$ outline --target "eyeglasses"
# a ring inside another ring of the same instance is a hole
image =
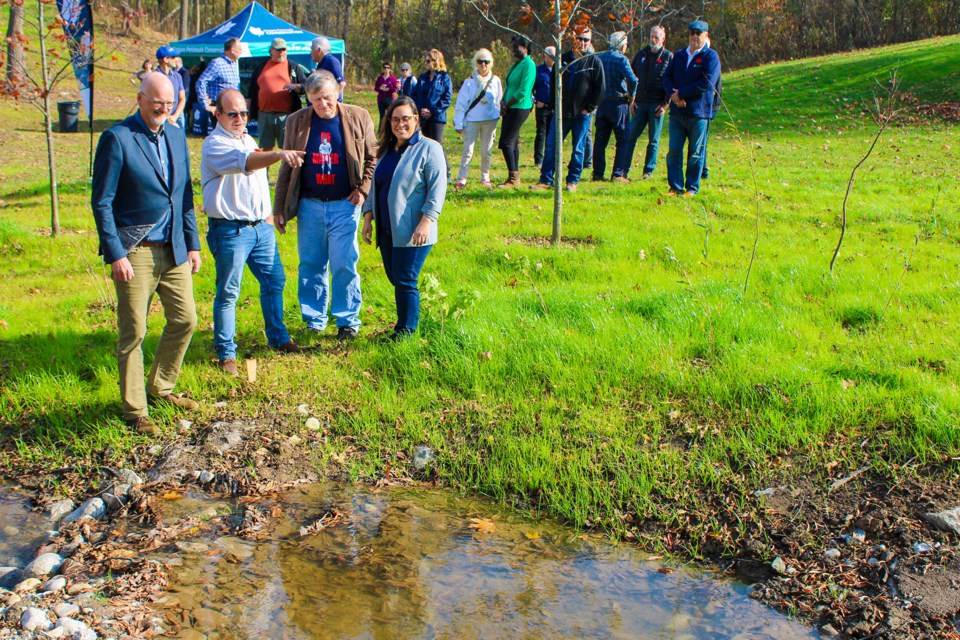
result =
[[[154,99],[150,99],[150,103],[155,107],[163,107],[168,109],[172,109],[175,103],[171,101],[165,101]]]
[[[690,30],[690,35],[702,35],[703,32],[699,30]]]
[[[426,63],[432,63],[435,61],[432,59],[428,58],[423,61]]]
[[[247,119],[249,115],[249,111],[237,111],[223,112],[227,117],[233,119],[239,117]]]
[[[414,115],[406,115],[402,116],[391,117],[390,120],[391,124],[395,125],[400,124],[405,124],[409,123],[417,117]]]
[[[491,64],[492,62],[492,60],[477,60],[477,64]]]
[[[577,35],[576,40],[583,42],[590,42],[592,38],[588,36],[578,36]]]

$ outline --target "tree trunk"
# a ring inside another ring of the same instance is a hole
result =
[[[195,0],[195,34],[201,33],[201,7],[200,0]]]
[[[386,8],[383,17],[381,25],[381,57],[385,60],[390,60],[390,37],[395,14],[396,0],[387,0]]]
[[[52,235],[56,236],[60,230],[59,220],[58,191],[53,132],[52,127],[52,115],[50,95],[51,86],[46,44],[46,39],[42,34],[39,38],[41,61],[41,68],[43,84],[43,97],[42,101],[45,124],[45,134],[48,157],[48,173],[50,181],[51,230]],[[38,13],[40,26],[46,24],[44,17],[44,0],[38,0]]]
[[[188,37],[189,25],[189,16],[190,0],[181,0],[180,13],[179,39],[185,39]]]
[[[231,0],[225,0],[224,7],[224,16],[223,20],[226,22],[231,16],[232,18]]]
[[[291,0],[291,11],[292,22],[295,26],[299,23],[299,8],[297,0]]]
[[[6,75],[9,80],[15,75],[21,74],[25,67],[25,57],[23,45],[20,39],[24,29],[24,15],[23,6],[10,2],[8,29],[6,34],[7,40],[7,62]]]
[[[350,24],[353,0],[343,0],[344,7],[343,18],[343,26],[341,38],[346,42],[348,38],[350,28]]]

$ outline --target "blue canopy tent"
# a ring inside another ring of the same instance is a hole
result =
[[[312,40],[318,36],[289,23],[273,14],[257,2],[253,1],[230,19],[214,28],[196,36],[171,43],[172,47],[180,50],[185,66],[189,68],[202,61],[209,61],[222,54],[224,42],[231,38],[239,38],[243,51],[239,62],[241,89],[246,96],[248,82],[255,70],[269,55],[270,44],[277,36],[286,40],[288,58],[312,71],[315,66],[310,56]],[[339,39],[330,38],[331,53],[344,63],[345,42]]]

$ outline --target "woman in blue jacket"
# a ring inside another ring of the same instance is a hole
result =
[[[426,258],[437,239],[437,221],[445,199],[447,184],[444,155],[439,143],[423,135],[415,101],[406,96],[400,96],[388,107],[384,115],[386,125],[381,128],[378,143],[378,158],[369,195],[363,206],[364,218],[362,237],[367,244],[371,243],[374,225],[376,229],[376,242],[381,254],[386,275],[394,287],[398,319],[390,338],[394,340],[410,335],[417,329],[420,313],[419,275]]]
[[[426,52],[424,61],[427,71],[420,76],[413,95],[419,114],[422,135],[441,144],[442,149],[444,127],[447,121],[447,110],[452,102],[453,84],[447,70],[442,52],[437,49],[432,49]],[[444,153],[445,163],[449,172],[449,164]]]

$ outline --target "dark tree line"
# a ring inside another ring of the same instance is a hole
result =
[[[864,48],[960,32],[960,0],[694,0],[684,5],[675,0],[655,0],[646,5],[638,35],[631,47],[631,52],[640,47],[650,25],[662,21],[668,33],[668,47],[679,48],[685,43],[686,23],[699,17],[710,22],[713,45],[720,51],[726,68],[737,68],[779,60]],[[422,51],[433,46],[445,52],[448,61],[469,57],[476,48],[505,40],[503,33],[489,27],[467,0],[262,0],[266,7],[276,14],[307,29],[346,40],[354,76],[373,77],[381,60],[409,60],[418,68]],[[114,23],[119,26],[118,17],[135,15],[135,21],[170,33],[173,38],[182,27],[190,35],[213,27],[244,6],[244,0],[112,0],[98,6],[98,16],[113,14]],[[499,15],[516,15],[517,30],[535,29],[539,26],[519,27],[523,15],[517,0],[489,0],[490,8]],[[608,15],[595,15],[595,24],[608,21]],[[615,28],[610,23],[601,32]]]

